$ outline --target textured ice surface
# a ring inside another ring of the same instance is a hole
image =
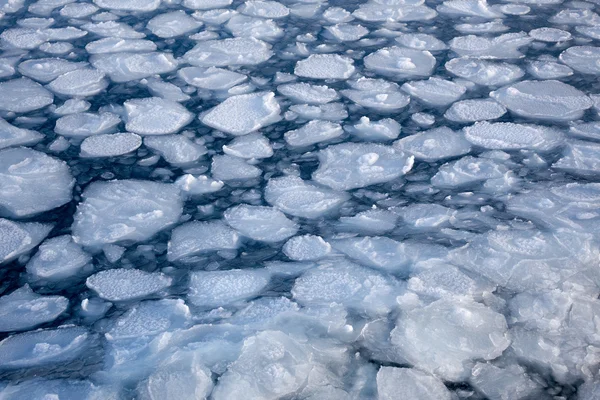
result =
[[[412,399],[469,400],[596,399],[600,393],[600,299],[600,85],[600,19],[597,0],[439,0],[0,0],[0,399],[41,400],[355,400]]]
[[[0,215],[9,217],[18,218],[29,217],[53,209],[71,201],[74,182],[69,168],[65,162],[37,151],[25,148],[15,148],[0,151]]]
[[[135,269],[112,269],[99,272],[89,277],[86,281],[86,286],[95,292],[103,299],[113,302],[126,301],[148,297],[167,288],[171,283],[171,278],[159,273],[150,273]]]
[[[237,136],[247,134],[277,122],[281,119],[280,114],[280,106],[275,97],[273,92],[260,93],[234,96],[229,98],[200,117],[202,123],[211,127],[231,134]]]
[[[95,182],[88,186],[82,195],[83,199],[77,210],[72,228],[75,241],[86,246],[96,247],[105,244],[130,241],[134,242],[147,240],[161,230],[177,222],[182,212],[182,201],[178,189],[172,185],[148,181],[134,180],[116,180],[108,182]],[[106,215],[110,215],[110,218],[102,218]]]

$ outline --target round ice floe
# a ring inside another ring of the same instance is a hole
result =
[[[91,23],[83,24],[81,27],[91,33],[93,33],[103,37],[130,39],[139,39],[145,37],[146,35],[135,30],[134,28],[127,24],[114,21],[104,21],[106,22]]]
[[[95,54],[90,59],[91,64],[96,68],[106,74],[115,82],[125,82],[148,77],[157,74],[161,74],[173,71],[177,68],[177,62],[170,53],[153,52],[147,53],[127,53],[102,54]]]
[[[239,181],[252,179],[260,177],[262,173],[261,169],[248,163],[244,159],[229,155],[221,155],[217,156],[213,156],[211,166],[212,175],[217,179],[224,181]]]
[[[238,12],[247,15],[254,17],[267,18],[277,19],[285,17],[289,15],[289,9],[285,6],[276,1],[260,0],[251,0],[246,2],[238,8]]]
[[[183,3],[184,6],[191,9],[202,10],[207,10],[211,9],[224,8],[232,4],[232,0],[184,0]]]
[[[19,128],[12,125],[0,117],[0,149],[22,145],[29,145],[34,144],[42,140],[44,136],[36,131]]]
[[[123,155],[134,151],[140,147],[142,143],[141,137],[134,133],[126,132],[127,133],[105,134],[88,137],[80,144],[81,151],[80,156],[92,158],[101,157],[111,157]]]
[[[65,162],[54,158],[40,152],[25,148],[15,148],[0,151],[0,215],[16,218],[29,217],[42,212],[48,211],[71,201],[74,182],[69,168]]]
[[[270,280],[270,275],[265,269],[246,269],[242,270],[212,271],[201,271],[190,273],[190,286],[188,294],[188,300],[196,306],[207,308],[213,308],[230,305],[237,302],[241,302],[257,296],[266,287]]]
[[[51,81],[66,73],[85,67],[88,63],[80,62],[72,62],[67,60],[56,58],[42,58],[24,61],[18,65],[18,69],[21,74],[28,77],[43,83],[46,83]]]
[[[327,34],[332,37],[340,41],[356,41],[367,35],[369,32],[369,30],[361,25],[347,24],[337,24],[335,25],[326,27]]]
[[[227,145],[223,145],[223,153],[240,158],[251,159],[262,159],[271,157],[274,153],[270,143],[266,137],[259,133],[250,133],[250,134],[238,137],[237,137]]]
[[[392,231],[396,226],[397,216],[389,211],[380,209],[371,209],[349,217],[341,217],[337,226],[340,230],[367,235],[380,235]]]
[[[447,389],[442,380],[413,368],[381,367],[378,372],[376,380],[377,384],[378,400],[393,400],[397,398],[397,394],[401,392],[411,393],[414,399],[426,399],[451,400],[452,396],[450,391]]]
[[[488,22],[472,24],[472,23],[459,24],[455,26],[456,30],[464,34],[474,34],[481,33],[483,34],[507,32],[511,28],[505,25],[499,20],[498,20]]]
[[[331,251],[331,245],[323,240],[320,236],[311,235],[295,236],[288,240],[283,247],[284,254],[293,260],[300,261],[306,261],[317,260],[326,257]]]
[[[323,12],[323,18],[332,23],[340,23],[349,22],[354,19],[349,11],[341,7],[330,7]]]
[[[209,90],[226,90],[243,82],[247,79],[246,75],[220,68],[212,67],[207,68],[197,67],[187,67],[178,71],[178,75],[187,83],[193,86]]]
[[[533,29],[528,34],[536,40],[540,41],[553,43],[558,42],[563,42],[571,39],[571,34],[567,31],[565,31],[560,29],[544,27],[543,28]]]
[[[335,90],[323,85],[323,86],[312,85],[307,83],[294,83],[292,84],[287,84],[276,87],[278,92],[294,101],[301,103],[314,104],[325,104],[338,99],[339,97]]]
[[[272,205],[278,208],[287,214],[307,218],[318,218],[336,209],[344,203],[350,197],[345,193],[341,192],[337,192],[327,188],[320,187],[309,182],[304,181],[298,177],[290,176],[269,180],[265,190],[265,200]]]
[[[500,179],[508,173],[508,169],[503,164],[490,159],[479,158],[468,156],[459,160],[442,165],[437,173],[432,177],[431,182],[435,187],[450,188],[459,188],[468,185],[478,184],[487,180],[494,179]]]
[[[86,286],[95,292],[103,299],[113,302],[136,300],[148,297],[164,290],[170,286],[172,281],[171,278],[160,273],[151,273],[135,269],[112,269],[99,272],[89,277],[86,281]]]
[[[413,164],[413,159],[402,152],[391,147],[375,144],[365,144],[345,143],[329,147],[319,152],[319,168],[313,174],[313,180],[337,190],[349,190],[386,182],[397,178],[409,172]]]
[[[589,46],[577,46],[567,49],[559,55],[560,60],[575,70],[582,73],[589,74],[600,75],[600,48]]]
[[[104,54],[109,53],[132,52],[154,52],[157,48],[155,43],[149,40],[116,38],[114,37],[108,37],[88,43],[85,47],[86,51],[90,54]]]
[[[242,235],[258,241],[271,242],[276,242],[284,240],[295,234],[298,228],[295,223],[290,220],[280,211],[271,207],[243,205],[238,205],[225,211],[224,215],[225,221]]]
[[[27,78],[20,78],[0,83],[0,110],[10,111],[19,113],[23,113],[39,109],[53,103],[54,99],[53,95],[47,90],[39,84]]]
[[[530,43],[533,39],[523,32],[518,33],[509,33],[493,38],[489,38],[471,35],[453,38],[449,44],[451,49],[460,56],[469,56],[493,59],[509,59],[522,58],[523,54],[517,49]]]
[[[200,254],[209,253],[224,250],[236,250],[240,245],[240,239],[238,233],[227,225],[220,221],[211,221],[207,222],[193,221],[181,225],[173,230],[168,246],[168,261],[176,261]]]
[[[0,36],[1,40],[10,47],[18,49],[33,50],[48,40],[48,36],[42,29],[20,28],[5,29]]]
[[[394,46],[378,50],[364,58],[364,64],[366,68],[373,71],[384,75],[388,75],[395,79],[399,79],[409,77],[426,77],[430,76],[436,63],[436,59],[428,51],[424,51],[398,47]]]
[[[402,151],[412,155],[417,159],[429,162],[433,162],[466,154],[470,152],[471,148],[470,144],[465,139],[462,133],[457,133],[446,127],[442,127],[408,136],[403,138],[394,143],[394,147]]]
[[[106,134],[114,131],[121,122],[121,120],[119,116],[113,113],[105,112],[99,114],[87,113],[84,112],[67,115],[56,120],[55,132],[63,136],[72,137],[86,137],[99,134]]]
[[[229,97],[229,98],[200,117],[201,122],[211,127],[231,134],[236,136],[243,135],[253,132],[261,128],[272,124],[280,120],[280,107],[273,92],[262,92]]]
[[[565,121],[580,119],[585,110],[592,107],[592,100],[581,91],[567,84],[554,80],[546,81],[523,81],[490,93],[490,96],[517,115],[534,119]]]
[[[256,65],[268,60],[273,54],[271,50],[271,46],[265,42],[254,38],[243,38],[239,37],[220,40],[211,40],[202,42],[198,44],[184,55],[184,60],[188,63],[192,65],[204,67],[219,66],[244,65]]]
[[[600,39],[600,26],[578,26],[575,28],[577,32],[594,39]]]
[[[55,329],[41,330],[13,335],[0,342],[0,369],[5,370],[38,367],[54,364],[62,364],[70,362],[79,357],[89,346],[92,336],[87,329],[77,326],[66,326]]]
[[[573,75],[573,70],[569,67],[565,65],[550,61],[533,61],[528,64],[527,70],[530,74],[536,78],[544,80],[545,79],[557,79],[562,78]]]
[[[335,54],[312,54],[307,59],[298,61],[295,68],[294,73],[298,76],[316,79],[347,79],[353,74],[355,70],[352,59]]]
[[[319,120],[340,121],[346,119],[348,116],[348,111],[343,103],[332,103],[326,104],[312,106],[307,104],[299,104],[290,106],[287,113],[285,114],[286,118],[296,120],[300,122],[303,120]]]
[[[466,88],[456,83],[435,77],[433,77],[426,80],[408,82],[402,85],[402,90],[426,104],[434,106],[446,106],[456,101],[466,92]]]
[[[183,135],[163,135],[159,136],[151,136],[144,138],[144,145],[160,154],[167,162],[177,165],[183,165],[192,163],[196,161],[207,152],[205,146],[193,142]]]
[[[451,121],[463,123],[497,119],[507,112],[506,108],[502,105],[495,101],[490,99],[474,99],[470,100],[465,100],[454,103],[446,112],[444,115],[445,118]]]
[[[73,3],[63,6],[60,10],[60,15],[67,18],[83,18],[91,15],[98,11],[98,7],[92,4],[86,3]]]
[[[401,131],[401,125],[393,119],[388,118],[377,121],[372,121],[367,117],[362,116],[358,123],[352,126],[345,126],[344,129],[356,137],[368,141],[384,141],[396,139],[399,135]]]
[[[502,13],[489,6],[486,0],[446,0],[440,5],[438,5],[436,9],[441,13],[453,16],[470,17],[479,17],[488,19],[501,18],[505,16]]]
[[[59,282],[68,278],[75,277],[92,261],[92,257],[80,248],[78,244],[74,243],[70,235],[63,235],[46,240],[39,248],[37,252],[30,260],[27,264],[26,269],[30,277],[34,280],[50,282]]]
[[[471,126],[464,128],[465,138],[474,145],[489,149],[504,150],[515,150],[526,149],[540,151],[548,151],[557,147],[563,143],[563,134],[559,131],[545,126],[527,125],[505,122],[494,123],[482,122],[478,122]]]
[[[146,27],[155,35],[162,38],[173,38],[195,30],[202,26],[202,23],[193,18],[180,9],[179,11],[175,11],[158,15],[154,17],[147,23]]]
[[[503,62],[495,62],[464,57],[451,60],[445,64],[445,68],[454,75],[468,80],[480,85],[495,86],[501,86],[515,81],[519,79],[524,75],[524,71],[517,66]]]
[[[363,107],[375,109],[376,110],[385,112],[396,111],[405,107],[410,103],[410,97],[398,91],[385,92],[377,91],[368,91],[347,89],[340,91],[343,95],[355,103]]]
[[[184,193],[191,196],[217,192],[218,191],[223,188],[224,184],[223,182],[208,177],[204,175],[196,176],[189,174],[184,174],[175,181],[175,185]]]
[[[274,41],[280,38],[284,35],[284,30],[277,25],[274,20],[258,18],[242,15],[233,15],[228,21],[225,26],[235,37],[251,37],[268,41]]]
[[[68,307],[69,301],[65,297],[59,296],[41,296],[35,293],[27,285],[12,292],[11,294],[0,297],[0,332],[4,332],[28,330],[44,323],[53,321],[64,312]]]
[[[182,212],[182,202],[179,191],[176,186],[148,181],[130,180],[115,180],[108,182],[95,182],[89,185],[82,194],[83,200],[79,205],[76,212],[72,229],[75,241],[86,246],[96,247],[106,244],[131,241],[135,242],[147,240],[162,229],[177,222]]]
[[[95,4],[100,7],[114,10],[125,11],[149,12],[158,9],[161,3],[161,0],[94,0]]]
[[[163,135],[177,132],[192,121],[193,115],[183,106],[176,102],[156,97],[150,98],[128,100],[124,103],[126,114],[126,130],[142,135]]]
[[[468,377],[474,360],[479,359],[491,360],[499,357],[510,344],[505,317],[483,305],[467,299],[441,299],[425,307],[419,307],[406,313],[399,318],[391,335],[391,344],[401,349],[403,354],[410,363],[445,380],[462,381]],[[466,337],[470,345],[465,346],[464,341]]]
[[[103,72],[93,69],[77,69],[60,76],[48,84],[47,87],[53,92],[61,95],[79,97],[86,97],[95,95],[103,91],[108,86],[108,82],[105,78],[105,74]]]
[[[407,33],[403,34],[395,39],[398,43],[405,47],[410,48],[417,50],[438,51],[448,49],[445,43],[432,35],[420,33]]]
[[[303,147],[330,140],[340,137],[343,133],[343,130],[340,124],[324,121],[317,120],[312,121],[298,129],[289,131],[284,134],[284,138],[287,144],[293,147]]]
[[[11,261],[35,247],[45,238],[52,229],[52,225],[36,223],[26,223],[14,222],[6,219],[0,218],[0,265],[7,262]]]

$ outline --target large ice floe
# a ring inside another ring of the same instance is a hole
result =
[[[0,400],[600,400],[600,1],[587,0],[0,0]]]

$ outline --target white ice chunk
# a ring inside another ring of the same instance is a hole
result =
[[[128,39],[141,39],[146,35],[137,31],[132,27],[125,23],[113,21],[106,21],[104,22],[82,24],[81,28],[86,30],[91,33],[104,37]]]
[[[288,240],[283,247],[283,251],[286,256],[292,260],[299,261],[310,261],[322,259],[328,255],[331,251],[331,245],[325,241],[320,236],[308,235],[296,236]]]
[[[545,126],[516,124],[508,122],[496,123],[491,123],[485,122],[478,122],[473,125],[463,129],[465,137],[468,141],[475,145],[489,149],[500,150],[510,150],[527,149],[539,151],[549,151],[559,146],[563,143],[563,134],[558,130]]]
[[[223,145],[223,152],[226,154],[237,157],[247,159],[261,159],[273,156],[274,152],[268,139],[263,135],[259,133],[250,133],[250,134],[234,138],[228,145]]]
[[[265,19],[236,14],[232,16],[226,24],[226,29],[230,31],[235,37],[240,37],[245,38],[250,37],[271,42],[275,41],[283,36],[284,32],[282,28],[280,28],[276,22],[270,19]]]
[[[270,179],[265,190],[265,200],[272,205],[278,208],[287,214],[305,218],[318,218],[336,209],[344,203],[349,197],[346,193],[334,191],[328,188],[321,187],[293,176]]]
[[[461,57],[449,61],[445,64],[445,68],[452,74],[462,78],[466,79],[479,85],[492,86],[499,86],[511,83],[519,79],[524,76],[524,71],[519,67],[515,65],[503,62],[496,62],[466,57]]]
[[[586,177],[590,177],[597,176],[600,171],[600,144],[586,141],[570,141],[563,151],[562,157],[555,163],[551,166],[556,169],[567,171],[574,174]]]
[[[546,42],[554,43],[559,42],[563,42],[571,39],[571,33],[567,31],[555,28],[543,27],[541,28],[534,29],[529,32],[530,36],[539,41]]]
[[[52,225],[36,223],[30,223],[14,222],[6,219],[0,218],[0,265],[4,263],[9,262],[37,246],[48,234],[53,229]]]
[[[197,176],[197,177],[190,174],[184,174],[175,181],[175,185],[183,192],[191,196],[199,195],[216,192],[222,189],[225,184],[221,181],[212,179],[204,175]]]
[[[281,119],[280,114],[280,107],[273,92],[263,92],[234,96],[229,98],[200,117],[202,123],[216,129],[238,136],[247,134],[277,122]]]
[[[55,109],[54,113],[60,116],[72,114],[85,112],[91,107],[91,103],[81,99],[68,99],[60,106]]]
[[[161,273],[151,273],[136,269],[112,269],[99,272],[89,277],[86,281],[86,286],[98,294],[98,296],[111,302],[116,302],[143,299],[163,291],[169,287],[172,282],[171,278]]]
[[[225,8],[232,4],[232,0],[183,0],[183,5],[186,7],[191,9],[202,10],[221,8]]]
[[[337,25],[329,26],[325,27],[328,34],[339,41],[346,42],[356,41],[362,38],[368,34],[369,30],[362,25],[354,24],[335,24]]]
[[[69,168],[65,162],[52,157],[40,152],[25,148],[11,148],[0,151],[0,215],[19,218],[28,217],[59,207],[71,201],[74,181]]]
[[[31,50],[35,49],[48,40],[48,36],[42,29],[20,28],[5,29],[0,36],[0,38],[4,44],[8,47],[27,50]]]
[[[394,46],[378,50],[364,58],[364,66],[368,69],[383,75],[387,75],[395,79],[418,77],[426,77],[430,76],[436,63],[435,57],[428,51],[424,51],[398,47]]]
[[[37,252],[26,265],[27,273],[35,280],[53,282],[58,282],[76,276],[83,271],[85,267],[91,263],[92,257],[84,251],[78,244],[74,243],[70,235],[63,235],[46,240],[39,248]]]
[[[591,99],[582,92],[574,87],[556,80],[548,80],[546,81],[523,81],[490,93],[490,96],[502,104],[512,112],[520,116],[536,119],[548,120],[567,121],[582,118],[584,111],[593,106]]]
[[[479,17],[488,19],[501,18],[505,17],[502,13],[489,6],[486,0],[445,0],[442,4],[437,6],[437,11],[441,13],[450,15],[454,17]]]
[[[475,388],[482,392],[485,396],[491,400],[504,400],[521,399],[533,396],[537,392],[541,389],[539,385],[529,378],[526,373],[524,368],[518,365],[511,365],[505,368],[501,368],[488,363],[477,363],[472,371],[472,375],[469,381]]]
[[[26,399],[33,400],[53,398],[63,400],[98,399],[113,400],[117,400],[120,395],[119,390],[114,386],[97,386],[86,380],[78,380],[56,379],[50,380],[36,378],[23,381],[18,384],[10,384],[4,391],[0,392],[0,396],[7,399]]]
[[[339,227],[345,231],[356,232],[360,234],[373,235],[383,234],[393,230],[396,226],[397,216],[390,212],[390,211],[378,209],[373,209],[371,210],[363,211],[351,217],[341,217],[339,220]]]
[[[81,356],[84,351],[88,349],[92,336],[87,329],[77,326],[68,326],[55,329],[41,330],[13,335],[0,342],[0,368],[5,370],[38,367],[54,364],[58,365],[70,362]]]
[[[188,300],[195,306],[206,308],[213,308],[225,306],[244,301],[255,297],[263,291],[270,281],[270,273],[264,269],[247,269],[241,270],[214,271],[198,271],[190,273],[190,284],[188,294]]]
[[[39,84],[27,78],[20,78],[0,83],[0,110],[10,111],[18,113],[24,113],[40,109],[53,103],[54,99],[53,94]]]
[[[239,73],[220,68],[212,67],[207,68],[197,67],[187,67],[178,71],[178,75],[187,83],[193,86],[209,90],[227,90],[247,80],[247,76]]]
[[[319,120],[340,121],[346,119],[348,116],[348,112],[344,104],[340,103],[331,103],[313,106],[307,104],[293,105],[289,107],[289,111],[285,114],[286,118],[292,120],[298,118],[301,120]]]
[[[202,67],[215,67],[239,65],[256,65],[266,61],[272,56],[271,46],[265,42],[252,37],[239,37],[220,40],[211,40],[198,43],[195,47],[186,53],[183,58],[189,64]]]
[[[518,49],[527,45],[534,40],[522,31],[517,33],[508,33],[496,37],[490,38],[472,35],[456,37],[449,42],[450,48],[461,57],[465,56],[469,56],[490,59],[515,59],[522,58],[523,54]]]
[[[432,35],[421,33],[404,33],[395,39],[398,43],[405,47],[417,50],[438,51],[448,49],[445,43]]]
[[[485,292],[491,292],[495,289],[495,285],[488,282],[483,279],[470,277],[462,271],[451,265],[438,262],[434,262],[411,276],[407,284],[408,289],[422,296],[429,297],[435,299],[450,297],[463,297],[467,296],[477,300],[482,298]]]
[[[171,12],[157,15],[148,22],[146,26],[153,34],[161,38],[171,38],[179,36],[195,30],[204,25],[181,10]]]
[[[74,62],[63,59],[55,58],[41,58],[24,61],[18,65],[18,69],[21,74],[28,77],[43,83],[47,83],[55,79],[64,74],[87,66],[87,63],[81,62]]]
[[[315,120],[317,121],[311,121],[298,129],[289,131],[284,134],[284,138],[287,144],[293,147],[301,147],[308,146],[327,141],[340,137],[343,133],[343,129],[339,124],[326,121]]]
[[[42,296],[35,293],[26,285],[16,290],[11,293],[0,298],[0,332],[21,331],[31,329],[41,324],[53,321],[59,316],[67,310],[69,302],[67,298],[60,296]]]
[[[72,3],[66,5],[60,9],[60,15],[67,18],[84,18],[93,14],[98,11],[98,7],[92,4],[88,3]]]
[[[276,1],[260,0],[248,0],[238,8],[238,12],[247,15],[255,17],[276,19],[285,17],[289,15],[289,9],[284,5]]]
[[[447,163],[441,166],[438,171],[431,179],[432,186],[446,188],[458,188],[462,186],[477,184],[490,179],[500,179],[509,172],[505,165],[491,159],[479,158],[468,156],[456,161]]]
[[[108,112],[104,112],[97,114],[84,112],[67,115],[56,120],[55,132],[63,136],[70,137],[82,138],[94,135],[110,133],[116,130],[117,126],[122,122],[118,115]]]
[[[466,88],[463,86],[447,80],[442,79],[435,77],[425,80],[408,82],[402,85],[401,89],[412,96],[415,97],[427,105],[436,106],[446,106],[451,104],[458,100],[466,92]]]
[[[445,380],[460,381],[469,377],[473,361],[477,359],[491,360],[499,357],[510,344],[505,317],[478,303],[465,299],[441,299],[425,307],[413,309],[400,316],[391,335],[392,344],[401,350],[403,356],[412,364]]]
[[[302,83],[296,83],[281,85],[276,88],[278,92],[296,102],[311,104],[325,104],[338,99],[340,97],[335,90],[324,85],[322,86],[312,85],[304,82]]]
[[[149,40],[133,39],[128,39],[117,37],[108,37],[88,43],[85,47],[86,51],[90,54],[101,54],[127,52],[154,52],[157,48],[155,43]]]
[[[161,5],[161,0],[94,0],[95,4],[100,7],[109,9],[122,11],[145,12],[150,12],[155,10]]]
[[[223,250],[234,250],[238,248],[240,244],[240,238],[236,231],[220,221],[211,221],[207,222],[193,221],[179,226],[173,230],[168,246],[168,257],[169,261],[176,261],[186,257]]]
[[[26,145],[31,145],[37,143],[43,139],[44,135],[32,130],[19,128],[10,124],[4,119],[0,118],[0,149],[17,146]]]
[[[319,169],[313,173],[313,180],[337,190],[347,190],[364,187],[393,180],[407,173],[412,169],[414,158],[392,147],[375,144],[365,144],[345,143],[329,147],[319,152]]]
[[[575,46],[569,48],[559,55],[560,60],[575,70],[585,74],[589,74],[600,75],[600,48],[589,46]]]
[[[276,242],[284,240],[295,234],[298,229],[297,225],[286,217],[282,212],[272,207],[254,206],[242,204],[228,209],[224,212],[224,218],[227,223],[242,235],[258,241],[271,242]]]
[[[138,149],[142,145],[142,140],[140,136],[136,134],[128,132],[123,133],[95,135],[84,139],[80,146],[81,151],[79,156],[84,158],[113,157],[128,154]]]
[[[555,62],[549,61],[531,61],[527,67],[527,71],[534,77],[538,79],[558,79],[566,77],[573,75],[573,70],[569,67],[565,65]]]
[[[195,143],[183,135],[163,135],[161,136],[150,136],[144,138],[144,145],[149,148],[157,152],[168,162],[175,165],[183,165],[193,163],[202,157],[207,151],[205,146]]]
[[[81,97],[86,97],[93,96],[107,89],[108,83],[103,72],[93,69],[78,69],[73,71],[65,73],[54,80],[47,85],[48,88],[55,93],[66,96]]]
[[[415,369],[388,367],[381,367],[377,374],[377,391],[379,400],[396,400],[400,394],[413,400],[451,400],[451,394],[442,381],[430,375]]]
[[[345,126],[344,129],[349,132],[355,137],[359,138],[366,141],[385,141],[397,139],[401,131],[401,124],[390,118],[382,119],[378,121],[372,121],[364,115],[357,124],[350,126]]]
[[[179,191],[175,186],[151,181],[131,180],[116,180],[107,182],[93,182],[83,192],[83,202],[78,205],[72,229],[75,241],[86,246],[96,247],[117,242],[134,242],[147,240],[161,230],[177,222],[182,212],[182,202]]]
[[[257,178],[261,176],[262,170],[255,166],[248,164],[244,159],[228,155],[222,155],[218,156],[213,156],[211,166],[211,170],[212,174],[216,179],[224,181],[233,180],[244,180]]]
[[[474,99],[470,100],[465,100],[454,103],[446,112],[443,117],[451,121],[465,123],[489,120],[493,120],[499,118],[507,112],[506,108],[502,105],[495,101],[490,99]]]
[[[142,135],[163,135],[177,132],[192,121],[193,115],[183,106],[176,102],[156,97],[129,100],[124,103],[126,114],[126,130]]]
[[[294,73],[298,76],[315,79],[348,79],[355,71],[352,59],[335,54],[314,54],[303,60],[297,61]]]
[[[392,86],[388,89],[382,88],[372,88],[375,90],[346,89],[341,91],[341,94],[348,98],[355,103],[363,107],[375,109],[380,112],[390,112],[399,110],[407,106],[410,102],[410,97],[398,91],[397,88]]]
[[[154,96],[164,98],[162,99],[178,102],[184,102],[190,100],[190,96],[184,93],[180,87],[174,84],[167,82],[165,82],[160,79],[155,78],[151,78],[146,80],[146,84],[150,93]]]
[[[466,154],[470,152],[471,148],[470,144],[466,141],[463,134],[459,132],[455,132],[446,127],[441,127],[430,130],[405,137],[395,142],[394,147],[402,151],[412,155],[417,159],[429,162],[433,162]]]
[[[119,52],[121,53],[103,54],[94,54],[90,59],[91,64],[96,68],[106,74],[115,82],[126,82],[143,78],[158,74],[162,74],[174,71],[177,67],[178,63],[170,53],[153,52],[145,53],[139,53]]]

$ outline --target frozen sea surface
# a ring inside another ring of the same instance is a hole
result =
[[[0,0],[0,400],[600,400],[600,0]]]

